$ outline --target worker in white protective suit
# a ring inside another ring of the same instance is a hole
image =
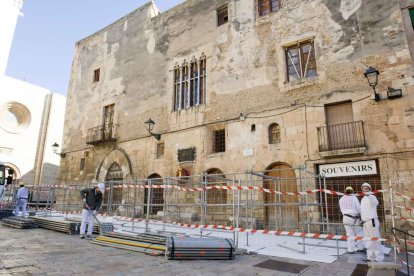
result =
[[[343,222],[346,233],[348,237],[347,244],[347,249],[348,253],[353,254],[356,252],[364,252],[364,242],[361,240],[355,241],[355,237],[358,236],[360,237],[363,236],[363,230],[361,226],[361,217],[360,219],[361,208],[360,203],[358,199],[353,193],[354,192],[352,186],[346,187],[344,196],[339,200],[340,209],[343,216]]]
[[[28,202],[28,195],[29,197],[28,189],[24,186],[24,182],[20,182],[19,187],[20,185],[20,187],[17,192],[16,197],[16,202],[15,213],[14,211],[15,216],[18,216],[20,208],[22,209],[22,215],[24,218],[26,214],[26,210]]]
[[[363,183],[361,187],[362,191],[364,192],[364,196],[361,202],[361,217],[363,226],[364,236],[366,238],[376,237],[378,238],[380,237],[379,226],[380,226],[377,213],[377,207],[379,203],[377,197],[371,193],[372,187],[367,183]],[[382,262],[384,258],[383,247],[380,241],[376,240],[366,240],[365,244],[367,251],[367,257],[363,260],[374,262]]]

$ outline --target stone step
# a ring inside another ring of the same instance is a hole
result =
[[[398,270],[404,267],[403,266],[402,264],[396,264],[393,262],[370,262],[369,261],[368,266],[370,269],[371,270],[377,270],[375,271],[382,270]]]

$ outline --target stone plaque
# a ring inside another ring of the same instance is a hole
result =
[[[181,162],[188,162],[195,161],[196,153],[196,149],[194,146],[193,148],[183,149],[179,149],[178,152],[178,161]]]

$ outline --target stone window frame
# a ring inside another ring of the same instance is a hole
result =
[[[165,143],[158,143],[157,145],[156,158],[159,159],[163,158],[164,156],[165,147]]]
[[[206,71],[207,67],[206,56],[203,52],[198,60],[194,55],[189,64],[185,59],[181,66],[177,63],[174,67],[173,88],[173,111],[179,111],[185,109],[190,109],[205,104],[206,90],[206,81],[207,73]]]
[[[316,62],[315,39],[311,38],[297,41],[293,43],[284,46],[285,55],[286,77],[286,81],[289,82],[301,80],[310,78],[318,76],[317,66]],[[292,50],[296,50],[297,48],[299,57],[298,63],[295,63],[290,54]],[[298,78],[291,78],[292,74],[289,72],[289,68],[293,65],[294,72]],[[309,53],[312,53],[309,55],[305,55],[308,53],[304,52],[304,46],[310,45]],[[314,75],[308,76],[308,70],[313,70],[315,71]],[[314,67],[309,67],[310,63]]]
[[[272,123],[271,125],[270,123],[268,130],[269,144],[277,144],[281,142],[281,129],[280,125],[276,123]]]
[[[97,68],[93,70],[93,83],[96,83],[100,81],[101,73],[101,68]]]
[[[85,161],[86,159],[85,158],[81,158],[80,161],[80,169],[78,170],[83,171],[85,168]]]
[[[229,22],[229,9],[227,4],[216,9],[217,27],[224,25]]]
[[[278,11],[282,8],[282,0],[256,0],[256,7],[258,16],[261,17],[274,13]],[[262,7],[266,5],[267,7],[268,5],[268,9],[264,11],[263,11]],[[273,6],[273,4],[277,5],[277,8]]]
[[[414,4],[406,5],[401,4],[401,12],[405,31],[408,44],[409,51],[412,57],[413,55],[414,57],[414,27],[412,24],[411,17],[409,11],[410,9],[414,9]],[[414,67],[414,59],[412,59],[412,64]]]

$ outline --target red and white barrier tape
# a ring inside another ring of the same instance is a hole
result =
[[[407,262],[398,257],[397,258],[398,261],[406,266],[407,266]],[[414,269],[414,265],[408,265],[410,269]]]
[[[403,209],[411,212],[412,210],[413,212],[414,208],[411,208],[403,206],[394,206],[397,208]]]
[[[414,202],[414,197],[412,197],[406,196],[399,192],[395,192],[395,195],[399,196],[403,198]]]
[[[414,222],[414,219],[407,218],[401,217],[396,217],[398,216],[394,217],[399,220],[405,221]]]

